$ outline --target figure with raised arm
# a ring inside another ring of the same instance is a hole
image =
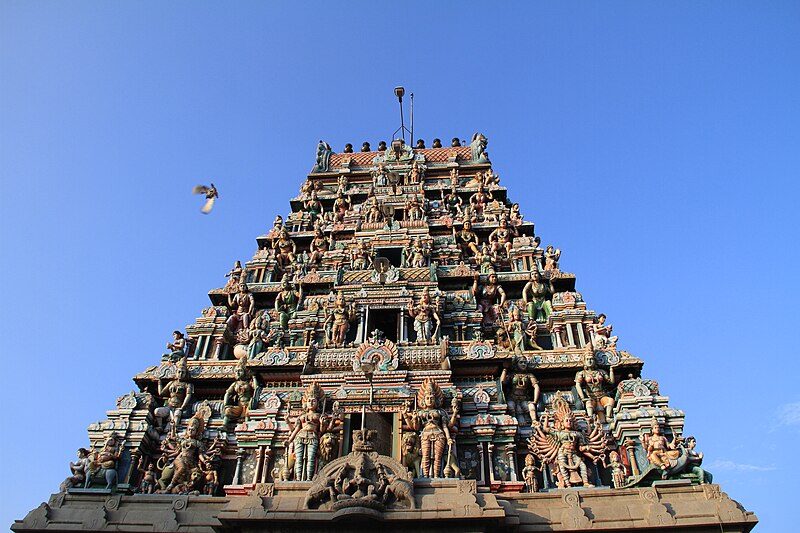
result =
[[[607,389],[613,387],[615,382],[614,366],[611,366],[608,373],[604,370],[597,368],[597,360],[591,348],[587,346],[587,350],[583,358],[583,369],[577,372],[575,378],[575,386],[578,395],[585,405],[588,417],[593,417],[599,411],[605,411],[605,420],[610,422],[615,401],[607,391]]]

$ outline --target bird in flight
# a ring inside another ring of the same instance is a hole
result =
[[[214,184],[212,182],[210,187],[202,185],[195,186],[193,189],[193,194],[201,194],[205,195],[206,201],[204,205],[201,210],[202,213],[207,214],[212,210],[215,200],[215,199],[219,197],[217,190]]]

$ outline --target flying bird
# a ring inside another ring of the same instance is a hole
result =
[[[205,194],[206,202],[201,210],[202,213],[207,214],[212,210],[215,200],[215,199],[219,197],[217,190],[214,184],[212,182],[210,187],[202,185],[195,186],[193,189],[193,194]]]

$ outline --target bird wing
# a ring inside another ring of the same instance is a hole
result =
[[[210,189],[206,186],[202,185],[198,185],[198,186],[193,187],[192,191],[194,195],[195,194],[206,194]]]
[[[207,214],[212,210],[215,200],[215,199],[216,198],[212,197],[208,199],[207,200],[201,210],[202,213]]]

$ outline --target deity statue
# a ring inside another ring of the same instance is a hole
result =
[[[234,265],[232,269],[224,276],[229,278],[226,284],[225,289],[229,292],[235,292],[242,275],[243,269],[240,261],[236,260]]]
[[[491,244],[492,252],[497,255],[504,250],[506,258],[510,258],[510,254],[512,247],[513,239],[516,235],[516,228],[508,226],[508,222],[506,218],[501,218],[498,227],[490,234],[488,239]]]
[[[406,219],[412,221],[423,220],[424,214],[423,205],[418,196],[415,194],[409,197],[405,204],[406,215]]]
[[[161,466],[162,473],[158,483],[160,488],[156,493],[165,494],[188,493],[194,490],[198,493],[203,479],[203,467],[207,468],[213,463],[213,459],[221,453],[223,445],[223,440],[219,434],[210,446],[206,447],[202,440],[204,425],[203,418],[196,414],[190,421],[182,437],[178,440],[172,437],[162,441],[162,456],[158,462]]]
[[[536,475],[537,471],[541,472],[541,467],[537,468],[535,464],[535,457],[529,453],[525,458],[525,466],[522,471],[522,475],[525,485],[525,492],[530,493],[538,492],[538,481]]]
[[[342,192],[338,192],[335,200],[333,205],[334,217],[334,221],[338,223],[343,223],[347,213],[351,208],[351,201],[349,197],[346,198]]]
[[[124,449],[125,440],[116,433],[112,433],[104,443],[103,447],[98,451],[90,452],[88,467],[85,469],[86,475],[85,487],[90,487],[94,477],[106,481],[106,488],[109,489],[117,483],[117,467],[118,461]]]
[[[427,259],[430,255],[430,249],[427,245],[423,243],[420,237],[415,237],[403,251],[403,260],[404,266],[412,268],[422,268],[427,266]]]
[[[545,262],[544,266],[544,270],[547,271],[559,270],[558,262],[560,258],[561,253],[561,249],[554,249],[553,245],[548,245],[545,251],[544,256]]]
[[[538,345],[537,341],[538,327],[537,323],[533,320],[529,320],[528,324],[525,330],[528,340],[528,345],[529,349],[534,350],[543,350],[543,348]]]
[[[454,226],[452,230],[454,240],[461,250],[462,256],[464,258],[477,256],[479,253],[478,247],[479,241],[477,235],[472,230],[472,223],[468,218],[464,218],[463,227],[460,232],[457,233]]]
[[[685,445],[688,455],[687,466],[686,471],[697,476],[701,485],[713,482],[713,475],[701,468],[704,454],[701,452],[695,452],[696,442],[695,436],[688,436],[685,441]]]
[[[450,181],[451,189],[454,190],[460,185],[460,181],[459,172],[457,168],[453,168],[450,172]]]
[[[356,270],[366,270],[372,267],[373,260],[373,253],[369,245],[367,240],[355,241],[354,237],[355,245],[350,248],[351,265],[351,269]]]
[[[518,203],[513,203],[510,210],[509,217],[509,221],[511,225],[517,226],[523,222],[523,216],[520,212],[520,207]]]
[[[341,419],[336,417],[328,417],[319,413],[320,404],[324,398],[324,393],[318,383],[312,383],[307,388],[301,401],[305,412],[298,417],[287,440],[287,444],[292,444],[294,448],[295,461],[294,470],[295,481],[309,481],[313,478],[316,471],[320,439],[321,435],[331,430],[337,425],[341,424]]]
[[[270,232],[270,236],[278,235],[283,227],[283,218],[279,213],[275,218],[273,222],[273,227]]]
[[[489,140],[482,134],[477,131],[473,136],[470,144],[471,160],[474,162],[488,162],[488,154],[485,150]]]
[[[388,185],[388,173],[385,165],[380,165],[372,170],[371,169],[371,174],[373,182],[373,187],[380,187]]]
[[[157,484],[157,474],[155,462],[151,462],[146,469],[139,469],[139,472],[142,473],[142,478],[137,491],[138,493],[147,494],[152,494],[155,492]]]
[[[337,179],[337,196],[340,194],[344,195],[347,191],[349,186],[349,179],[347,174],[340,174]]]
[[[546,323],[552,311],[552,305],[549,298],[552,293],[552,284],[549,280],[546,284],[543,280],[538,270],[535,266],[530,275],[530,281],[523,287],[522,296],[523,301],[526,305],[528,318],[535,322]]]
[[[611,451],[609,455],[609,467],[611,471],[612,481],[614,488],[621,488],[627,483],[627,473],[625,465],[621,462],[619,454],[615,451]]]
[[[83,448],[79,448],[77,452],[78,461],[74,462],[70,462],[70,468],[72,475],[66,478],[61,484],[59,488],[60,492],[66,492],[71,488],[82,485],[85,483],[89,467],[90,460],[89,458],[90,450]]]
[[[186,340],[183,333],[176,329],[173,333],[173,342],[169,342],[166,346],[170,353],[165,355],[171,362],[175,362],[186,356],[185,350],[186,346]]]
[[[529,371],[527,358],[523,356],[514,356],[512,360],[513,370],[510,374],[507,369],[503,368],[500,378],[501,383],[505,386],[510,383],[510,389],[506,397],[509,414],[516,417],[521,428],[529,425],[524,415],[529,415],[531,422],[537,421],[536,406],[540,397],[540,387],[538,381],[533,374]]]
[[[275,310],[278,314],[280,326],[284,332],[288,331],[288,323],[290,319],[295,317],[297,310],[302,306],[303,290],[303,284],[301,280],[298,284],[300,291],[292,289],[288,277],[284,275],[281,285],[281,289],[275,300]]]
[[[491,271],[488,275],[487,284],[480,287],[479,284],[480,275],[476,273],[474,276],[474,280],[472,288],[472,295],[478,303],[477,310],[483,314],[483,319],[482,324],[484,328],[493,328],[500,314],[501,310],[506,305],[506,295],[503,289],[497,282],[497,274]]]
[[[171,381],[165,382],[159,378],[158,395],[165,399],[165,405],[161,407],[156,408],[153,413],[158,423],[159,428],[165,429],[167,419],[170,424],[171,432],[175,435],[181,422],[182,414],[188,410],[191,403],[194,392],[194,385],[188,381],[189,373],[187,366],[186,358],[182,358],[176,367],[175,376]]]
[[[384,215],[381,204],[375,195],[374,188],[370,188],[368,195],[364,202],[362,204],[361,210],[364,217],[364,221],[367,223],[376,223],[384,221],[385,216]]]
[[[597,316],[597,323],[592,325],[592,331],[593,335],[592,342],[595,350],[600,351],[607,350],[616,351],[616,344],[618,340],[618,336],[612,336],[611,333],[613,329],[612,325],[606,325],[606,315],[602,313]]]
[[[312,191],[310,199],[305,202],[304,205],[305,210],[309,213],[310,217],[310,223],[313,227],[314,222],[324,213],[324,207],[318,198],[316,191]]]
[[[246,329],[249,327],[250,319],[255,308],[253,296],[249,291],[246,283],[242,281],[239,285],[239,292],[234,295],[228,293],[228,305],[231,309],[231,314],[227,320],[227,324],[231,333],[235,334],[242,328]]]
[[[488,244],[485,241],[481,246],[480,253],[478,254],[479,268],[481,274],[488,274],[495,271],[494,265],[495,255],[491,251]]]
[[[268,312],[262,311],[251,323],[248,333],[247,352],[248,359],[253,359],[266,350],[279,335],[279,331],[270,329],[270,317]]]
[[[332,310],[326,309],[325,329],[326,335],[326,345],[332,345],[339,347],[345,343],[346,337],[349,330],[350,324],[355,318],[356,314],[353,304],[348,305],[341,292],[336,297],[335,303]]]
[[[556,409],[554,413],[555,428],[549,426],[550,414],[545,412],[542,422],[534,422],[532,426],[533,434],[529,440],[529,450],[543,462],[553,466],[559,488],[571,487],[581,484],[585,487],[593,487],[589,480],[589,469],[586,461],[598,462],[607,451],[606,439],[601,427],[590,419],[588,431],[579,429],[568,403],[562,398],[557,398],[554,402]]]
[[[578,396],[584,403],[588,417],[594,417],[597,410],[605,410],[605,420],[610,421],[612,417],[612,412],[615,402],[606,389],[614,386],[615,378],[613,364],[608,373],[604,370],[597,368],[596,357],[589,346],[583,358],[583,369],[577,372],[575,378],[575,385]]]
[[[671,442],[662,434],[660,425],[654,416],[651,423],[651,433],[648,435],[640,432],[640,439],[646,452],[648,461],[657,467],[662,470],[662,478],[666,479],[671,471],[675,466],[676,461],[681,455],[681,451],[677,448],[678,438],[677,433]]]
[[[431,303],[429,291],[426,287],[421,296],[420,303],[415,306],[412,301],[409,301],[408,308],[408,313],[414,320],[413,328],[416,334],[416,342],[419,344],[429,344],[437,339],[441,321],[437,311],[437,306]],[[432,320],[436,320],[436,328],[432,331]]]
[[[509,350],[520,355],[525,349],[525,328],[522,320],[520,311],[516,306],[509,310],[508,320],[503,323],[503,327],[508,335],[509,341]]]
[[[275,255],[278,266],[281,270],[285,270],[294,263],[296,252],[296,245],[289,235],[288,231],[285,227],[280,230],[279,237],[273,240],[272,247],[275,252]]]
[[[470,197],[470,204],[475,214],[480,217],[483,216],[484,210],[486,206],[493,198],[491,192],[487,192],[484,187],[482,181],[478,186],[478,191]]]
[[[312,270],[314,270],[320,267],[325,254],[332,246],[333,235],[330,239],[326,238],[321,228],[317,227],[315,230],[315,234],[310,244],[311,255],[310,255],[309,260]]]
[[[422,164],[415,160],[412,166],[409,176],[409,180],[408,180],[410,184],[420,184],[420,189],[422,192],[422,183],[424,178],[425,172],[425,168]]]
[[[325,172],[329,171],[329,167],[330,155],[332,154],[332,150],[329,144],[320,140],[317,148],[315,165],[311,172]]]
[[[492,186],[499,186],[500,178],[498,174],[494,174],[492,168],[486,170],[483,176],[483,180],[484,186],[488,188]]]
[[[462,216],[462,211],[463,199],[459,196],[455,187],[452,187],[450,192],[446,196],[444,193],[444,189],[441,190],[441,197],[442,203],[453,218]]]
[[[420,432],[419,436],[421,443],[421,476],[431,478],[442,477],[443,460],[446,456],[446,448],[452,447],[454,441],[451,437],[450,430],[449,418],[445,410],[441,408],[443,397],[443,392],[437,383],[429,377],[421,385],[417,395],[417,411],[409,412],[407,404],[403,406],[400,413],[403,421],[410,429]]]
[[[228,388],[225,393],[223,401],[224,408],[223,427],[229,428],[231,424],[243,418],[246,420],[257,390],[259,386],[256,377],[252,375],[247,367],[247,358],[240,358],[235,371],[236,375],[236,380]]]

